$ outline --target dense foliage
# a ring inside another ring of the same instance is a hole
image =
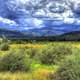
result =
[[[65,58],[65,56],[72,54],[73,48],[71,46],[67,45],[65,47],[65,44],[60,44],[56,45],[58,44],[54,45],[56,44],[52,44],[50,45],[49,45],[44,48],[40,50],[39,51],[36,55],[36,57],[40,60],[42,64],[57,64],[55,63],[59,62]]]
[[[66,57],[66,58],[60,65],[59,69],[54,73],[52,74],[54,75],[50,75],[51,80],[80,80],[80,56],[79,51],[76,52],[78,53],[74,52],[77,53],[70,56]]]
[[[31,65],[30,61],[29,56],[24,53],[24,50],[21,49],[16,51],[15,52],[11,51],[3,56],[3,57],[0,58],[0,71],[9,71],[13,72],[18,71],[28,71],[30,68],[30,63]]]
[[[9,45],[10,41],[8,40],[4,37],[4,38],[0,40],[0,49],[1,51],[5,51],[9,50],[10,46]]]
[[[22,79],[27,80],[27,79],[34,80],[32,79],[39,80],[79,80],[80,78],[80,69],[79,71],[80,65],[79,66],[80,60],[80,56],[79,51],[80,53],[79,46],[80,48],[79,42],[75,43],[77,42],[35,42],[37,41],[31,42],[23,41],[20,43],[15,42],[17,41],[13,42],[15,41],[9,41],[5,39],[1,39],[0,42],[0,48],[4,43],[9,45],[9,50],[8,48],[6,52],[5,49],[1,50],[0,49],[0,79],[3,80],[4,80],[3,78],[4,76],[2,75],[1,77],[1,75],[4,71],[4,73],[10,72],[9,75],[9,76],[13,76],[13,74],[16,74],[11,72],[19,72],[21,75],[21,73],[24,75],[16,76],[18,77],[14,79],[16,80],[19,79],[24,80]],[[9,77],[5,78],[5,79],[9,79],[7,78]],[[21,76],[26,75],[23,77]]]

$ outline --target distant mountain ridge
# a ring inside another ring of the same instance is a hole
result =
[[[59,40],[59,38],[63,40],[64,40],[77,41],[79,40],[80,42],[80,31],[74,31],[72,32],[66,33],[58,37]]]
[[[17,31],[13,31],[12,29],[12,31],[4,29],[0,29],[0,37],[5,37],[9,39],[17,39],[17,38],[21,39],[27,37],[25,35]]]
[[[64,41],[62,40],[69,41],[76,41],[80,40],[80,31],[75,31],[67,33],[60,35],[56,35],[52,36],[54,35],[49,36],[51,35],[47,36],[49,35],[43,36],[35,36],[34,34],[30,34],[28,33],[27,35],[21,32],[16,31],[12,31],[8,30],[0,29],[0,37],[6,37],[6,38],[14,40],[14,39],[17,40],[17,39],[20,40],[29,40],[27,39],[34,40],[45,40],[58,41]]]

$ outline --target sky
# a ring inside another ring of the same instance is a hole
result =
[[[0,28],[2,29],[15,30],[20,31],[36,29],[40,29],[45,28],[46,31],[46,27],[51,27],[55,29],[51,30],[55,33],[54,31],[56,30],[57,31],[61,31],[59,30],[63,31],[62,34],[65,31],[66,32],[79,30],[80,32],[80,26],[79,28],[80,22],[80,0],[60,0],[62,1],[58,0],[57,1],[55,0],[5,0],[7,1],[3,0],[0,0],[1,1],[0,4],[1,5],[0,8]],[[47,25],[45,24],[46,22],[47,24]],[[73,25],[75,26],[72,26]]]

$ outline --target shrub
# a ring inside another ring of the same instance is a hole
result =
[[[64,59],[65,56],[69,54],[72,54],[72,47],[68,45],[62,44],[58,44],[60,45],[50,45],[47,47],[40,50],[36,56],[38,59],[39,60],[40,60],[42,64],[55,64],[63,59]]]
[[[9,50],[9,44],[7,43],[2,43],[0,46],[0,50],[4,51]]]
[[[8,39],[4,38],[0,40],[0,50],[4,51],[9,50],[9,45],[10,41]]]
[[[12,51],[8,53],[2,57],[1,56],[0,63],[0,71],[9,71],[13,72],[18,71],[28,71],[30,68],[30,61],[29,56],[25,54],[24,50],[19,50],[15,52]]]
[[[55,73],[51,74],[49,75],[51,76],[49,76],[51,80],[80,80],[80,54],[74,54],[72,55],[67,57],[62,63],[62,65],[61,63],[59,68]]]
[[[37,53],[38,53],[38,49],[34,48],[30,48],[26,50],[26,53],[31,57],[29,58],[34,58]]]

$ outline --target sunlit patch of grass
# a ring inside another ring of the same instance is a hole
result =
[[[53,66],[39,64],[33,64],[33,66],[32,66],[35,70],[34,69],[32,75],[34,80],[49,80],[49,77],[48,77],[50,73],[54,73],[57,69],[59,66],[53,65],[55,66],[51,65]]]
[[[33,73],[24,73],[20,72],[16,73],[12,73],[8,72],[4,73],[0,73],[0,80],[47,80],[47,76],[48,74],[47,70],[36,70],[38,71],[34,71]]]
[[[68,41],[70,42],[66,42],[62,41],[64,42],[44,42],[38,43],[40,42],[32,43],[20,44],[12,44],[11,43],[10,48],[14,49],[21,48],[42,48],[52,45],[56,46],[54,45],[65,44],[65,46],[68,45],[75,47],[80,48],[80,42],[74,42]]]
[[[0,51],[0,57],[5,55],[5,54],[9,52],[10,51]]]
[[[49,77],[48,77],[51,72],[53,73],[54,72],[57,70],[58,66],[54,65],[50,66],[48,65],[36,64],[34,63],[31,65],[33,69],[30,71],[26,73],[27,72],[17,72],[13,73],[9,72],[0,72],[0,80],[49,80]]]
[[[46,45],[42,44],[44,45],[40,44],[33,44],[27,43],[29,44],[11,44],[10,47],[13,48],[42,48]]]
[[[19,44],[11,44],[10,47],[13,48],[42,48],[48,46],[52,44],[57,44],[55,45],[60,44],[70,44],[70,42],[66,43],[67,42],[47,42],[39,43],[35,42],[37,43],[31,43]]]
[[[1,72],[0,75],[0,80],[32,80],[32,78],[30,74],[31,73],[26,73],[18,72],[14,73],[6,72]]]
[[[35,64],[37,63],[32,63],[31,67],[32,67],[33,70],[40,69],[45,69],[49,71],[54,71],[52,70],[56,71],[56,69],[60,66],[54,65],[50,65],[38,64],[39,63]]]
[[[50,72],[49,70],[45,69],[39,69],[35,71],[34,71],[32,75],[33,76],[33,80],[48,80],[48,76]]]
[[[80,48],[80,43],[78,44],[74,44],[73,46],[77,48]]]
[[[0,72],[0,80],[49,80],[48,77],[48,76],[50,72],[48,69],[47,69],[40,68],[33,71],[28,73],[27,71],[27,73],[23,72],[17,72],[13,73],[9,72]]]

